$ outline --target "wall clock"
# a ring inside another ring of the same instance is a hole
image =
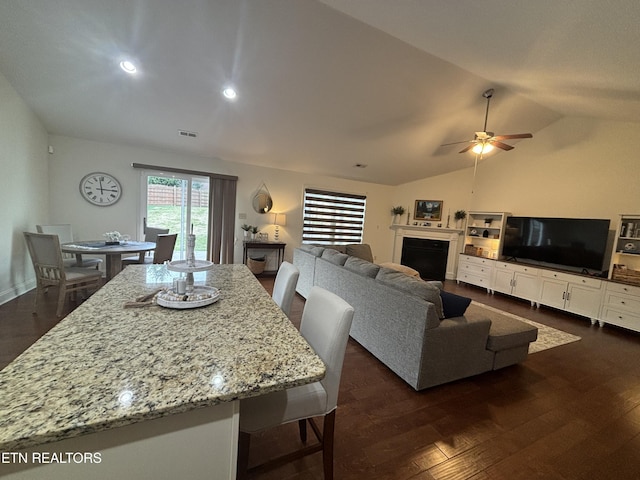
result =
[[[79,185],[80,192],[84,199],[93,204],[99,206],[108,206],[112,205],[118,201],[122,194],[122,188],[118,180],[111,175],[100,172],[94,172],[84,176]]]

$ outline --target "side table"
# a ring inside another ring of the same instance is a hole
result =
[[[266,269],[262,274],[276,274],[280,266],[284,259],[284,252],[286,243],[278,242],[263,242],[250,240],[252,241],[243,241],[243,263],[246,264],[249,256],[249,250],[253,249],[256,250],[276,250],[277,254],[277,262],[276,269],[268,271]]]

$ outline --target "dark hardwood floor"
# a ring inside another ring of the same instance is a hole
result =
[[[446,282],[445,289],[544,324],[581,336],[581,341],[531,355],[523,364],[418,392],[414,391],[353,340],[349,341],[344,365],[336,424],[335,480],[364,479],[467,479],[480,480],[579,479],[583,480],[640,479],[640,335],[611,327],[599,328],[583,318],[560,313],[547,308],[533,309],[528,303],[498,295],[490,295],[478,288]],[[31,314],[33,296],[31,292],[0,307],[0,369],[56,324],[54,295],[40,308],[37,317]],[[297,425],[288,425],[252,437],[250,462],[254,463],[298,446]],[[319,453],[258,477],[262,479],[322,479],[322,466]],[[296,297],[292,313],[293,323],[298,324],[304,304],[302,297]],[[271,291],[273,279],[260,279],[267,290]]]

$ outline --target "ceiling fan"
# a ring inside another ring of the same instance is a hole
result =
[[[482,95],[487,101],[484,125],[483,131],[475,132],[474,140],[449,143],[440,146],[446,146],[464,143],[470,144],[458,153],[464,153],[470,150],[477,154],[482,154],[487,153],[495,147],[507,151],[512,150],[514,147],[502,142],[502,140],[529,138],[534,136],[530,133],[513,134],[503,135],[496,135],[492,132],[486,131],[490,101],[494,93],[494,89],[487,89]]]

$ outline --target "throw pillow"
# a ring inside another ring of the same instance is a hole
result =
[[[378,265],[372,263],[357,257],[351,256],[347,259],[344,265],[345,269],[364,276],[372,278],[375,278],[380,268]]]
[[[380,266],[392,269],[413,277],[418,277],[420,276],[418,271],[410,267],[403,265],[391,262],[387,262],[380,264]]]
[[[463,316],[472,299],[441,290],[440,294],[442,301],[444,316],[444,318],[451,318]]]
[[[346,247],[346,254],[356,257],[360,258],[369,262],[373,263],[373,257],[371,249],[369,244],[348,244]]]
[[[348,258],[348,255],[344,254],[332,249],[328,248],[322,252],[322,258],[334,264],[339,266],[343,266]]]

